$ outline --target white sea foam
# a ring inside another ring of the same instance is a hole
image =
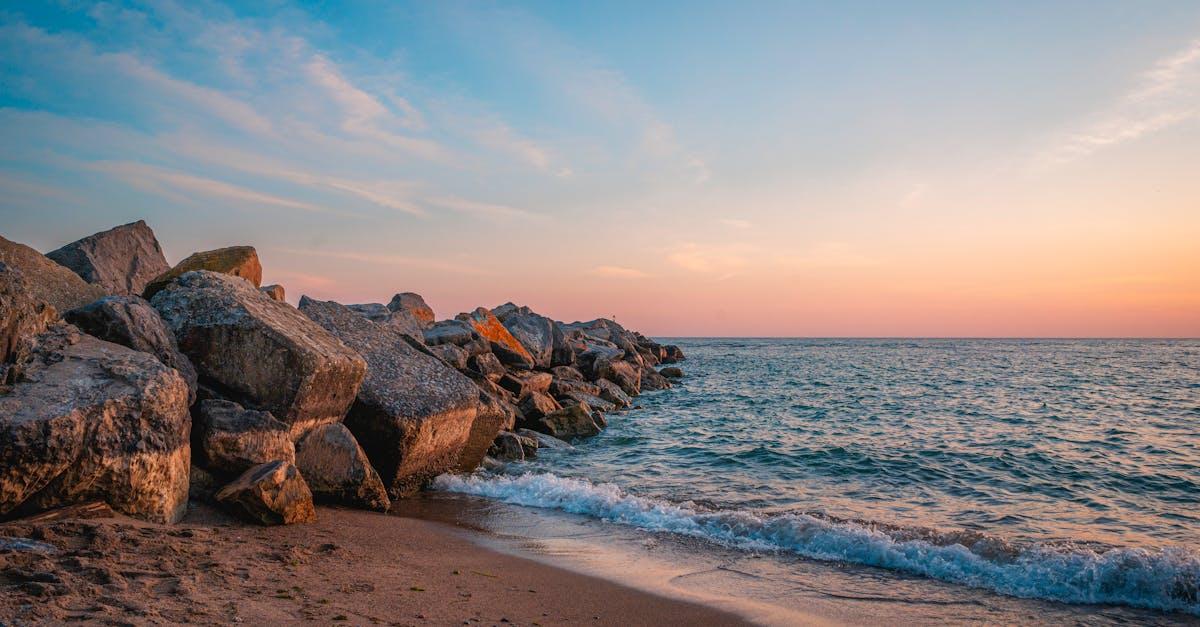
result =
[[[1033,545],[1001,558],[986,557],[961,544],[940,544],[924,539],[901,539],[869,525],[831,521],[803,514],[764,516],[742,511],[706,512],[688,502],[677,504],[629,494],[614,485],[546,474],[528,474],[517,476],[441,476],[433,484],[440,490],[482,496],[517,505],[555,509],[641,528],[702,538],[727,546],[750,550],[789,552],[815,559],[836,560],[893,569],[1021,597],[1049,599],[1074,603],[1111,603],[1200,614],[1200,552],[1179,547],[1154,550],[1126,548],[1097,551],[1085,547]]]

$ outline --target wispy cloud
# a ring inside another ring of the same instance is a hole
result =
[[[629,279],[641,279],[650,277],[652,275],[637,269],[618,266],[602,265],[592,269],[590,273],[595,276],[610,278]]]
[[[457,274],[487,276],[495,273],[480,265],[459,264],[443,261],[437,258],[367,253],[347,251],[334,251],[314,249],[288,248],[284,247],[272,249],[276,252],[304,257],[314,257],[344,260],[367,264],[402,266]]]
[[[746,269],[761,252],[757,246],[739,243],[727,244],[704,244],[690,242],[677,245],[667,256],[667,261],[678,267],[692,272],[716,275],[720,278],[728,278]]]
[[[454,211],[494,219],[505,219],[520,218],[527,219],[539,217],[537,214],[521,209],[504,205],[476,201],[450,196],[441,196],[427,199],[426,203]]]
[[[302,201],[264,193],[229,183],[145,164],[129,162],[102,161],[93,163],[90,167],[113,176],[141,189],[158,192],[167,191],[174,197],[178,197],[178,192],[195,193],[237,202],[244,205],[263,206],[317,212],[340,213],[325,207]]]
[[[1160,60],[1141,76],[1137,86],[1111,108],[1096,115],[1083,127],[1061,137],[1047,150],[1037,156],[1036,165],[1046,167],[1081,159],[1107,147],[1129,142],[1200,116],[1200,39],[1196,39],[1178,52]]]

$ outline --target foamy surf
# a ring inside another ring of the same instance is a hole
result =
[[[704,511],[690,502],[674,503],[628,494],[615,485],[553,475],[532,473],[516,476],[497,475],[441,476],[433,483],[436,489],[491,498],[511,504],[564,511],[657,532],[667,532],[700,538],[743,550],[791,553],[818,560],[835,560],[902,571],[1019,597],[1047,599],[1071,603],[1105,603],[1200,614],[1200,553],[1180,547],[1151,550],[1128,548],[1098,550],[1081,546],[1036,544],[997,552],[995,540],[981,536],[969,545],[945,542],[946,534],[885,531],[880,526],[846,521],[832,521],[805,514],[760,515],[743,511]]]

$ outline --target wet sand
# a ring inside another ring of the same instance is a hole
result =
[[[503,625],[601,624],[606,625],[739,625],[745,620],[720,610],[654,594],[483,547],[464,536],[453,525],[409,517],[321,507],[315,524],[268,528],[248,525],[208,507],[195,507],[181,524],[170,526],[148,524],[117,516],[29,523],[17,520],[0,526],[0,537],[26,537],[57,548],[50,555],[29,549],[0,551],[0,625],[79,623],[110,624],[192,624]]]

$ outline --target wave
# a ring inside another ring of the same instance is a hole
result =
[[[768,552],[786,552],[821,560],[834,560],[897,570],[1019,597],[1048,599],[1065,602],[1119,604],[1200,615],[1200,552],[1179,546],[1153,550],[1134,548],[1100,548],[1069,544],[1060,545],[1038,544],[1016,547],[986,535],[891,527],[863,521],[833,520],[799,512],[764,516],[744,511],[708,511],[691,502],[673,503],[629,494],[612,484],[533,473],[515,476],[483,475],[438,477],[433,484],[437,490],[482,496],[518,505],[561,510],[654,531],[668,532],[704,539],[738,549]]]

